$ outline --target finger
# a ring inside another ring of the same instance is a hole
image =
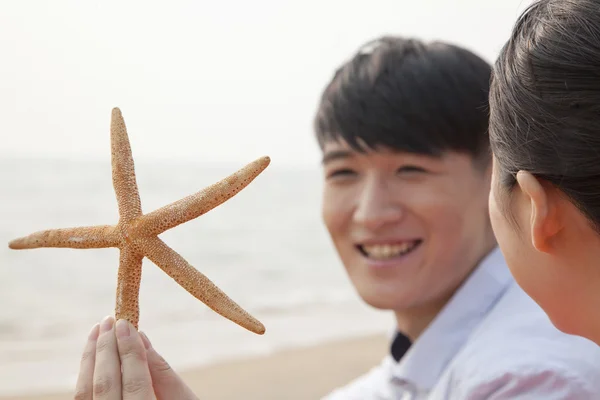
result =
[[[153,383],[154,392],[158,400],[178,399],[183,400],[199,400],[188,386],[183,381],[179,376],[170,366],[166,361],[152,346],[146,335],[142,331],[140,334],[147,352],[148,365]]]
[[[99,324],[95,324],[90,332],[81,359],[80,368],[76,385],[74,399],[77,400],[93,400],[93,379],[96,348],[96,344],[99,334]]]
[[[152,387],[152,382],[149,370],[145,347],[139,334],[133,325],[126,320],[122,319],[117,321],[116,330],[116,335],[118,347],[122,368],[122,388],[123,400],[154,400],[154,393]]]
[[[93,378],[93,400],[121,400],[121,368],[114,328],[114,318],[109,316],[104,319],[100,325],[100,334],[96,345],[95,368]]]

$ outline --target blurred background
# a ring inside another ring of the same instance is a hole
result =
[[[334,360],[352,353],[366,364],[336,375],[339,381],[323,379],[312,390],[296,398],[315,398],[377,362],[386,350],[385,336],[393,330],[392,316],[363,306],[351,286],[320,221],[321,184],[320,155],[311,126],[319,95],[335,70],[365,42],[385,34],[442,40],[462,45],[493,62],[520,12],[529,4],[529,0],[402,0],[206,1],[29,1],[5,0],[0,3],[0,205],[0,332],[0,399],[21,395],[44,399],[51,393],[68,393],[74,386],[82,348],[91,325],[113,312],[118,260],[117,249],[86,250],[48,249],[9,251],[7,241],[40,229],[116,223],[118,216],[111,178],[109,130],[111,108],[120,106],[129,132],[143,208],[147,212],[204,188],[263,155],[269,155],[273,162],[247,189],[206,215],[163,234],[161,238],[265,324],[267,333],[259,337],[220,317],[192,297],[148,260],[144,260],[140,326],[167,360],[197,384],[199,396],[235,378],[235,359],[266,368],[263,376],[279,376],[261,383],[275,393],[275,381],[295,373],[295,380],[310,390],[312,375],[323,367],[322,360]],[[230,387],[207,398],[229,398],[225,393]]]

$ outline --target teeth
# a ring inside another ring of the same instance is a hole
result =
[[[414,241],[415,242],[406,242],[401,244],[393,245],[368,245],[362,246],[363,251],[370,257],[376,259],[387,259],[399,256],[407,253],[415,247],[418,242]]]

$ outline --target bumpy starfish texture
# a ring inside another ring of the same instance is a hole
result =
[[[111,126],[112,179],[118,205],[119,219],[117,225],[106,225],[45,230],[11,241],[8,246],[12,249],[56,248],[91,249],[114,247],[120,249],[115,315],[116,319],[127,319],[138,329],[139,317],[139,294],[143,258],[147,257],[187,291],[220,315],[257,334],[263,334],[266,327],[232,300],[204,275],[197,270],[157,236],[163,232],[202,215],[231,198],[252,182],[270,163],[270,157],[259,158],[226,178],[194,194],[144,215],[137,186],[132,154],[125,124],[119,109],[115,107],[112,111]]]

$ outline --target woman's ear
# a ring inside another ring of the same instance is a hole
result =
[[[517,182],[523,195],[521,200],[530,211],[530,224],[531,240],[532,244],[538,251],[547,253],[551,251],[553,240],[562,228],[558,217],[556,201],[548,190],[535,176],[528,172],[524,171],[519,171],[516,176]]]

